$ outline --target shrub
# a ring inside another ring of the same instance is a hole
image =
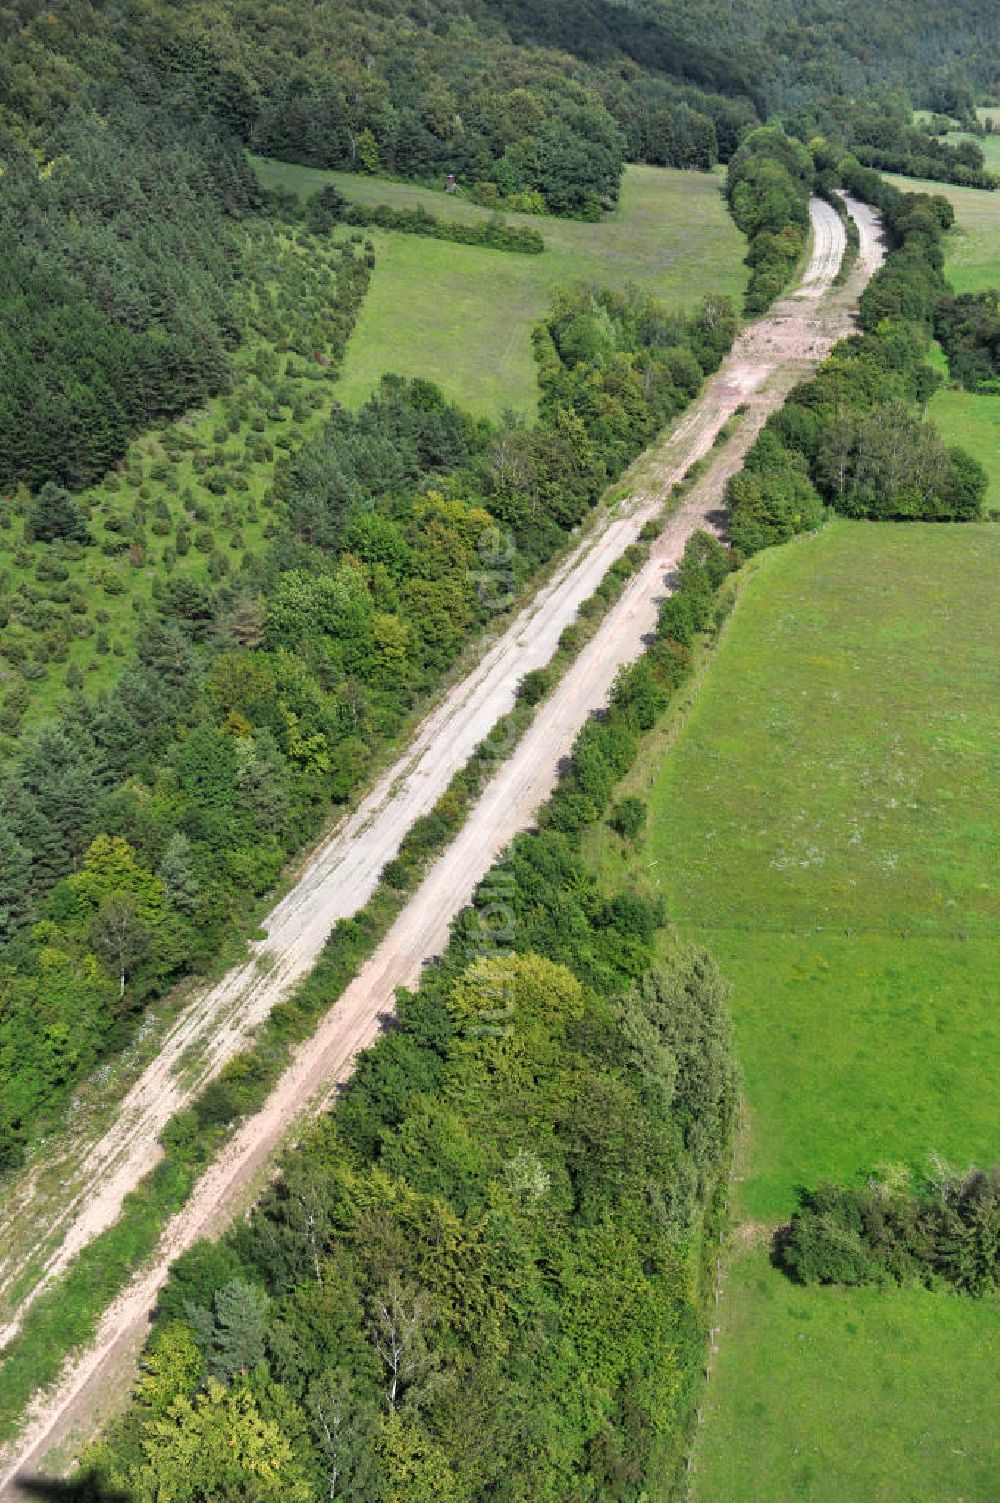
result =
[[[370,226],[430,237],[467,245],[476,245],[523,254],[540,254],[544,249],[544,241],[540,233],[532,227],[511,226],[497,213],[487,219],[471,223],[439,220],[420,206],[413,209],[398,209],[385,205],[369,206],[351,203],[343,216],[349,224]],[[366,250],[366,259],[375,264],[372,250]]]
[[[633,840],[637,838],[645,826],[647,815],[647,808],[642,800],[634,796],[627,796],[613,805],[608,821],[613,830],[625,839]]]
[[[530,706],[537,704],[549,690],[551,683],[551,677],[547,671],[543,669],[530,670],[523,676],[517,687],[517,696],[518,700]]]
[[[936,1178],[911,1191],[906,1172],[893,1169],[871,1177],[862,1190],[826,1184],[800,1193],[800,1208],[775,1238],[775,1260],[799,1282],[850,1285],[886,1282],[949,1283],[968,1295],[985,1296],[1000,1287],[1000,1165],[983,1172],[973,1167],[962,1176],[946,1169]]]
[[[85,521],[75,501],[63,487],[50,482],[44,485],[29,506],[27,520],[32,534],[38,541],[49,542],[62,538],[88,542],[89,536]]]

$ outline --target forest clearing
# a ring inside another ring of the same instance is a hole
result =
[[[385,370],[427,377],[474,413],[498,418],[506,407],[533,416],[539,391],[530,335],[560,287],[583,281],[622,289],[631,284],[662,299],[668,306],[691,308],[707,293],[740,297],[747,283],[742,238],[725,209],[722,176],[635,165],[624,172],[620,202],[614,213],[593,224],[515,213],[504,214],[504,221],[539,231],[546,247],[540,256],[510,255],[375,229],[368,230],[377,251],[371,288],[348,348],[339,389],[342,400],[354,407],[369,396]],[[420,209],[447,221],[485,223],[490,211],[461,198],[403,183],[258,160],[255,168],[265,184],[308,195],[330,182],[353,203]]]

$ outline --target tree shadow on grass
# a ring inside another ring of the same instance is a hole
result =
[[[49,1478],[41,1476],[25,1476],[17,1478],[15,1485],[15,1495],[25,1500],[32,1499],[48,1500],[52,1503],[135,1503],[130,1494],[109,1486],[91,1474],[86,1476],[69,1479]]]

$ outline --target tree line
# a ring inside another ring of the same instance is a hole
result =
[[[752,271],[745,298],[745,310],[753,315],[765,311],[790,281],[802,257],[809,232],[808,200],[814,183],[815,167],[812,155],[803,144],[787,134],[781,126],[765,126],[747,133],[729,164],[726,189],[731,214],[749,242],[746,260]]]
[[[308,199],[305,211],[305,223],[313,233],[329,233],[337,224],[344,223],[354,226],[375,227],[493,249],[525,254],[541,254],[545,247],[542,233],[530,226],[511,225],[498,213],[488,219],[469,222],[442,219],[430,213],[420,204],[408,209],[348,202],[335,186],[328,185]]]
[[[840,128],[838,135],[843,146],[865,166],[927,180],[948,182],[967,187],[993,189],[1000,186],[1000,178],[985,170],[983,150],[973,141],[947,142],[938,138],[925,127],[912,124],[898,112],[855,104],[837,111]]]

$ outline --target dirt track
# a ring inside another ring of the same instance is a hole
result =
[[[642,486],[618,512],[604,517],[474,669],[425,721],[407,754],[313,856],[292,891],[273,909],[257,952],[270,960],[238,967],[189,1006],[167,1034],[158,1057],[130,1090],[115,1126],[95,1144],[57,1211],[43,1203],[29,1185],[0,1228],[0,1246],[14,1227],[20,1247],[30,1225],[38,1246],[50,1248],[46,1271],[51,1278],[119,1212],[123,1197],[158,1160],[157,1134],[195,1089],[240,1048],[255,1025],[312,965],[334,921],[363,905],[413,820],[428,810],[496,720],[511,707],[519,678],[549,660],[561,633],[608,568],[660,507],[670,485],[710,450],[718,431],[742,402],[751,409],[654,545],[653,554],[547,702],[511,758],[502,764],[459,835],[424,880],[370,961],[295,1057],[263,1108],[234,1135],[165,1232],[155,1259],[106,1313],[94,1344],[72,1364],[55,1391],[41,1399],[0,1473],[0,1499],[16,1495],[16,1474],[28,1474],[55,1444],[71,1447],[92,1429],[123,1389],[171,1260],[200,1236],[219,1229],[245,1202],[265,1166],[298,1118],[321,1105],[350,1073],[355,1054],[373,1040],[399,986],[415,983],[425,960],[443,949],[450,921],[511,836],[529,825],[585,717],[604,703],[618,669],[640,652],[689,533],[716,521],[722,483],[736,468],[766,416],[849,328],[857,296],[882,254],[873,216],[864,205],[849,205],[861,232],[861,256],[844,289],[830,289],[845,245],[842,224],[827,204],[812,205],[815,249],[799,291],[742,334],[728,360],[674,432],[639,463]],[[195,1046],[204,1065],[178,1079],[178,1067]],[[0,1290],[19,1276],[24,1262],[0,1267]],[[30,1302],[31,1291],[11,1317],[11,1332]]]

